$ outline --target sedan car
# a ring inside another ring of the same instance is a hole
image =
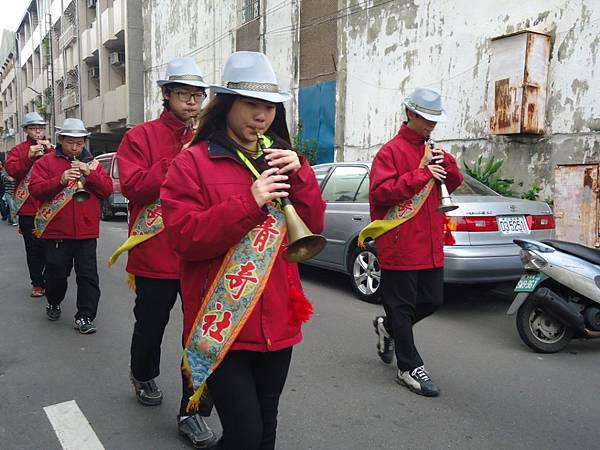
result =
[[[466,174],[465,180],[450,197],[459,208],[448,213],[455,245],[444,247],[445,261],[444,279],[446,283],[482,283],[515,280],[523,273],[518,246],[513,243],[513,239],[523,237],[535,239],[548,239],[553,237],[555,224],[551,209],[546,203],[502,196]],[[353,290],[360,299],[371,302],[378,302],[381,271],[374,247],[360,249],[357,245],[358,233],[371,221],[368,200],[370,162],[343,162],[317,165],[313,166],[323,197],[327,204],[325,215],[325,228],[323,234],[327,241],[325,249],[305,264],[347,273],[350,277]]]

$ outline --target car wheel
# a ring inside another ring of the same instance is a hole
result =
[[[109,221],[113,219],[114,215],[110,208],[110,207],[107,202],[103,201],[101,204],[101,220],[105,221]]]
[[[536,352],[545,353],[555,353],[564,349],[570,342],[574,334],[574,330],[560,322],[540,308],[535,303],[531,295],[518,310],[516,324],[519,335],[524,343]]]
[[[349,263],[349,270],[352,288],[357,297],[362,300],[371,303],[381,303],[379,290],[381,279],[381,270],[377,256],[373,251],[367,248],[363,249],[357,248],[352,253]]]

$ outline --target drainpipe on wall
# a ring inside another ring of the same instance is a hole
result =
[[[20,58],[21,58],[19,42],[20,42],[18,29],[15,35],[15,45],[16,43],[15,56],[16,65],[15,72],[15,97],[17,105],[17,124],[15,124],[17,130],[19,131],[15,133],[15,140],[17,140],[17,136],[20,143],[23,139],[23,134],[21,126],[20,126],[23,120],[23,100],[22,96],[25,89],[20,89],[21,81],[21,63]]]
[[[83,122],[83,101],[82,97],[81,76],[81,62],[82,64],[81,55],[81,42],[79,30],[79,0],[74,0],[75,4],[75,30],[77,38],[77,49],[78,53],[77,57],[78,73],[77,71],[78,83],[79,111],[79,117]]]

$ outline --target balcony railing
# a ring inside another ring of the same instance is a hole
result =
[[[79,101],[77,91],[72,91],[70,92],[66,92],[61,99],[61,105],[63,110],[66,110],[74,108],[78,106],[79,105]]]
[[[75,26],[71,25],[67,28],[66,28],[59,38],[59,46],[61,50],[67,47],[73,42],[76,40],[77,36],[76,37]]]

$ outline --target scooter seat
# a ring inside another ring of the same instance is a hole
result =
[[[600,250],[584,246],[576,243],[554,240],[544,240],[543,243],[563,252],[580,258],[585,260],[593,264],[600,265]]]

